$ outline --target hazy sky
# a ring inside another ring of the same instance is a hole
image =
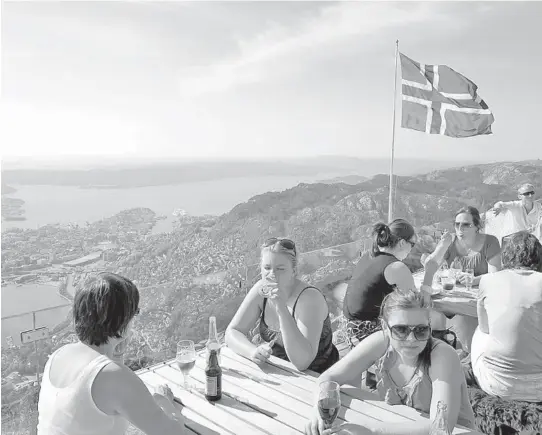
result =
[[[416,158],[495,161],[542,157],[540,106],[542,66],[542,3],[534,2],[101,2],[3,2],[2,18],[2,155],[57,155],[102,154],[163,157],[275,157],[327,154],[380,157],[389,155],[392,125],[395,40],[399,38],[401,51],[421,63],[447,64],[479,85],[479,93],[495,114],[494,135],[465,139],[455,139],[397,128],[396,156]]]

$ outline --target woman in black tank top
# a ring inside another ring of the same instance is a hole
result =
[[[380,328],[379,315],[380,307],[385,296],[390,293],[397,287],[404,289],[416,289],[410,269],[401,261],[407,257],[417,240],[414,228],[406,221],[402,219],[397,219],[388,225],[378,222],[373,228],[373,248],[372,257],[366,261],[360,260],[348,285],[343,304],[343,313],[349,321],[347,328],[352,347],[360,340]]]
[[[263,363],[272,355],[290,361],[300,370],[310,369],[322,373],[339,359],[338,351],[332,342],[332,331],[327,304],[324,297],[319,290],[303,282],[296,277],[297,255],[294,242],[288,239],[271,238],[262,247],[261,267],[262,279],[255,284],[247,295],[227,329],[226,334],[226,344],[237,353],[259,363]],[[247,336],[257,324],[260,344],[253,344]]]

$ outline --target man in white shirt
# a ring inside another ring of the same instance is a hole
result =
[[[508,211],[512,220],[511,228],[513,228],[512,234],[519,231],[527,231],[533,234],[540,240],[541,236],[542,212],[542,202],[534,200],[535,190],[532,184],[526,183],[519,187],[518,192],[518,201],[511,201],[507,202],[499,201],[494,206],[493,211],[496,216],[504,211]]]

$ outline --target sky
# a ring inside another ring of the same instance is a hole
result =
[[[419,63],[448,65],[476,83],[480,94],[494,114],[493,135],[456,139],[400,128],[400,103],[396,110],[395,156],[399,158],[425,158],[433,160],[473,160],[485,162],[542,158],[542,145],[538,131],[542,82],[541,25],[542,3],[536,2],[117,2],[102,1],[22,2],[2,1],[1,75],[2,157],[29,156],[43,158],[101,155],[124,158],[237,159],[339,155],[362,157],[387,157],[390,152],[393,124],[395,41],[399,39],[399,50]]]

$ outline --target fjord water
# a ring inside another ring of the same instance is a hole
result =
[[[312,183],[318,180],[335,177],[344,174],[334,173],[306,176],[280,176],[229,178],[216,180],[169,185],[133,188],[113,189],[82,188],[69,186],[31,185],[12,185],[18,191],[8,196],[23,199],[26,221],[2,221],[2,229],[15,228],[26,228],[35,229],[39,226],[51,223],[77,223],[81,225],[111,216],[123,210],[138,207],[147,207],[159,215],[165,215],[170,219],[174,209],[179,208],[186,210],[190,215],[199,215],[208,214],[219,215],[227,212],[238,204],[246,201],[253,196],[267,192],[288,189],[302,182]],[[159,222],[154,232],[167,231],[171,228],[171,219]]]

